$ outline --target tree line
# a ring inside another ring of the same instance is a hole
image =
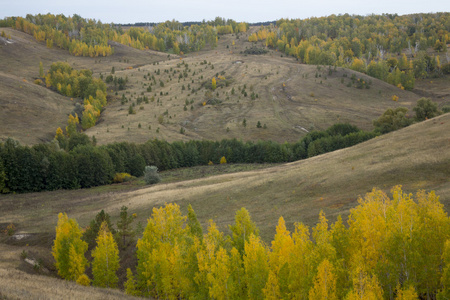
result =
[[[45,42],[48,48],[55,46],[67,50],[74,56],[87,56],[91,57],[106,56],[114,54],[114,48],[109,45],[107,41],[114,41],[140,50],[149,49],[165,52],[169,50],[177,54],[197,51],[201,49],[207,44],[214,48],[217,44],[218,34],[246,32],[248,28],[248,23],[239,22],[217,18],[213,21],[197,23],[186,26],[175,20],[142,27],[133,27],[124,31],[120,25],[104,24],[93,19],[86,19],[76,14],[71,17],[67,17],[62,14],[57,15],[49,14],[40,14],[34,15],[28,14],[25,18],[19,17],[7,17],[0,21],[0,27],[11,27],[31,35],[39,42]]]
[[[128,173],[134,176],[142,176],[146,165],[154,165],[160,170],[165,170],[202,165],[206,165],[210,162],[219,163],[224,156],[228,163],[278,163],[294,161],[342,148],[351,146],[375,137],[378,133],[361,131],[357,127],[347,124],[337,124],[324,131],[316,131],[309,133],[296,143],[285,143],[281,144],[271,141],[245,142],[237,140],[207,141],[208,140],[169,143],[161,140],[150,140],[143,144],[138,144],[124,142],[98,146],[85,134],[73,132],[68,138],[59,131],[54,141],[50,143],[35,145],[31,147],[21,145],[16,141],[9,139],[0,144],[0,191],[7,192],[27,192],[47,190],[86,188],[111,183],[116,173]]]
[[[236,212],[234,225],[229,225],[230,235],[225,235],[212,220],[208,221],[205,234],[192,207],[188,206],[188,213],[185,217],[177,204],[167,204],[163,207],[155,207],[142,235],[136,245],[137,265],[127,269],[127,281],[123,284],[126,294],[165,299],[393,299],[447,299],[450,295],[450,220],[435,192],[418,191],[415,196],[403,192],[400,185],[391,189],[392,197],[375,188],[363,198],[358,199],[358,205],[350,210],[347,227],[340,216],[334,224],[330,224],[324,213],[320,212],[318,223],[312,229],[301,223],[295,223],[293,232],[288,230],[283,217],[279,218],[275,236],[270,243],[265,243],[259,236],[259,231],[245,207]],[[85,273],[85,268],[88,263],[84,255],[88,245],[76,221],[60,213],[53,250],[58,272],[62,277],[89,286],[90,280]],[[118,279],[116,273],[119,268],[118,247],[108,227],[107,217],[103,223],[96,227],[97,245],[92,254],[93,286],[116,287]],[[101,270],[97,266],[103,262]]]
[[[430,47],[439,52],[445,52],[449,41],[450,13],[436,13],[432,14],[414,14],[401,16],[385,14],[381,15],[355,16],[347,14],[343,15],[304,19],[279,19],[275,25],[262,26],[258,32],[250,35],[249,42],[265,41],[266,46],[276,49],[281,52],[295,57],[302,63],[318,65],[332,65],[349,68],[369,75],[408,90],[414,88],[415,78],[423,78],[449,72],[450,68],[448,55],[447,62],[441,62],[439,55],[431,56],[425,51]],[[407,53],[401,54],[405,48]]]

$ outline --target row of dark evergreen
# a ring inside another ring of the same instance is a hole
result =
[[[19,193],[48,190],[86,188],[111,183],[115,173],[128,173],[134,176],[142,176],[145,165],[155,165],[160,170],[164,170],[208,164],[209,162],[218,163],[223,155],[229,163],[278,163],[294,161],[317,155],[338,149],[348,147],[372,138],[378,134],[371,132],[365,132],[350,124],[337,124],[324,131],[317,131],[311,132],[298,142],[281,144],[270,141],[246,142],[236,140],[175,142],[171,143],[160,140],[150,140],[143,144],[137,144],[125,142],[109,144],[102,146],[95,146],[85,134],[74,134],[64,142],[55,140],[51,143],[40,144],[30,147],[21,145],[16,141],[9,139],[0,144],[0,191],[4,193],[15,192]]]

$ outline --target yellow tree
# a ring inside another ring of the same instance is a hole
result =
[[[244,254],[243,258],[243,262],[245,273],[245,279],[248,290],[247,295],[248,299],[263,299],[264,297],[263,289],[266,285],[269,270],[268,265],[268,255],[266,247],[264,246],[259,237],[257,237],[253,234],[251,234],[248,241],[245,242]]]
[[[131,295],[136,295],[136,282],[133,274],[130,268],[127,268],[127,280],[124,285],[125,291],[126,294]]]
[[[213,283],[217,283],[217,281],[212,273],[212,265],[215,264],[216,258],[216,253],[223,245],[224,241],[223,234],[218,229],[216,224],[211,220],[209,220],[208,233],[204,235],[203,240],[203,244],[200,244],[199,240],[197,240],[197,253],[198,271],[195,275],[194,279],[196,283],[199,287],[199,291],[200,295],[206,296],[206,294],[210,295],[212,289]]]
[[[142,287],[142,291],[144,295],[152,295],[156,297],[172,298],[183,297],[190,285],[192,279],[187,277],[187,266],[182,255],[186,248],[185,238],[188,232],[184,225],[186,217],[182,216],[179,206],[175,204],[166,204],[165,207],[157,208],[155,207],[151,218],[149,219],[142,238],[138,240],[137,247],[138,267],[137,265],[138,285]]]
[[[297,223],[295,226],[295,231],[292,236],[294,243],[294,252],[295,254],[290,263],[289,284],[289,288],[290,296],[295,299],[307,299],[309,290],[311,288],[310,277],[315,271],[311,266],[311,258],[314,246],[311,240],[308,227],[301,223]]]
[[[398,286],[397,291],[396,300],[414,300],[419,299],[417,293],[412,285],[411,285],[406,288],[402,289],[400,289],[400,286]]]
[[[317,274],[314,281],[314,286],[310,289],[309,294],[309,300],[337,300],[336,285],[336,278],[334,274],[334,269],[332,264],[326,259],[319,265]]]
[[[383,291],[377,280],[376,276],[370,276],[364,269],[363,263],[361,259],[357,259],[355,263],[356,267],[353,273],[353,289],[349,294],[346,299],[349,300],[359,300],[363,299],[368,300],[383,300]]]
[[[229,299],[244,299],[247,295],[245,279],[245,274],[243,264],[242,257],[238,250],[234,246],[230,252],[230,271],[229,282],[230,282],[228,290]]]
[[[349,246],[350,242],[349,233],[342,220],[342,218],[339,214],[337,221],[332,225],[331,232],[331,243],[334,248],[336,252],[336,259],[334,263],[336,279],[337,293],[339,299],[345,298],[344,297],[351,286],[350,273],[349,273],[351,250]]]
[[[119,252],[118,247],[114,239],[112,234],[109,230],[107,223],[103,222],[101,225],[97,239],[97,247],[92,251],[93,263],[92,261],[93,284],[102,287],[116,287],[118,280],[116,273],[119,268]]]
[[[210,273],[208,273],[207,278],[210,285],[209,291],[209,295],[212,299],[216,299],[220,300],[229,298],[228,291],[229,287],[228,282],[230,274],[229,261],[229,257],[226,250],[224,248],[220,247],[216,253],[210,267]]]
[[[264,290],[265,299],[276,299],[285,298],[288,294],[288,283],[290,259],[294,254],[294,243],[290,234],[286,227],[284,219],[280,216],[276,230],[276,234],[272,242],[271,251],[269,254],[269,271],[268,280]]]
[[[213,91],[214,90],[216,89],[216,80],[214,76],[212,79],[212,87],[211,85]]]
[[[232,233],[232,244],[242,255],[244,251],[244,246],[246,241],[249,241],[250,236],[253,235],[258,236],[259,232],[258,228],[257,228],[255,223],[251,219],[249,213],[245,208],[241,208],[240,210],[236,212],[235,219],[235,224],[229,227]]]
[[[68,118],[68,124],[66,127],[66,132],[69,137],[77,132],[77,124],[79,124],[79,119],[77,114],[75,112],[75,115],[70,114]]]
[[[56,236],[52,250],[52,254],[55,260],[55,265],[58,273],[62,278],[75,281],[84,273],[85,267],[87,265],[87,261],[84,255],[88,247],[87,243],[81,240],[82,233],[76,221],[68,218],[67,214],[60,213],[58,216],[58,221],[56,229]]]

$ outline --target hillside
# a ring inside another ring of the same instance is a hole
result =
[[[165,55],[152,51],[141,51],[118,44],[114,45],[116,52],[113,57],[95,59],[71,56],[66,51],[59,49],[48,49],[44,43],[39,43],[31,36],[22,32],[3,27],[6,34],[11,35],[11,42],[0,37],[0,129],[0,142],[9,137],[13,138],[24,144],[31,145],[52,140],[57,127],[66,127],[67,119],[74,106],[70,99],[44,87],[32,83],[39,75],[39,61],[43,62],[44,72],[48,69],[53,62],[60,61],[66,61],[77,69],[92,69],[96,74],[109,72],[113,66],[119,69],[144,63],[151,63],[162,59]]]
[[[60,49],[49,49],[25,33],[10,29],[4,31],[12,36],[12,43],[3,43],[0,48],[0,75],[14,78],[16,84],[0,87],[3,94],[0,100],[3,106],[20,98],[23,109],[20,114],[12,109],[3,110],[5,116],[1,120],[1,138],[13,137],[26,144],[51,140],[58,126],[64,127],[67,116],[72,110],[69,98],[64,97],[41,86],[12,93],[20,89],[20,84],[25,78],[31,86],[39,71],[39,61],[43,62],[46,71],[53,61],[66,61],[76,69],[89,68],[97,76],[110,74],[112,67],[116,69],[115,76],[129,79],[126,89],[115,94],[110,84],[109,91],[112,99],[104,111],[98,124],[86,132],[90,136],[94,135],[100,144],[116,141],[142,142],[155,138],[171,141],[179,140],[236,138],[246,140],[272,139],[279,142],[296,141],[309,131],[316,129],[324,129],[337,122],[349,122],[364,129],[371,129],[373,119],[379,116],[389,107],[404,106],[411,109],[420,96],[413,92],[403,91],[389,84],[348,69],[321,67],[299,64],[295,59],[271,50],[266,55],[247,55],[242,52],[252,46],[247,37],[258,28],[252,28],[247,34],[221,36],[216,49],[204,50],[179,57],[175,55],[147,50],[143,51],[115,43],[115,54],[105,58],[75,57]],[[32,138],[19,126],[8,125],[22,119],[28,120],[34,124]],[[217,88],[213,93],[210,88],[212,77],[219,77]],[[437,89],[448,84],[448,78],[434,83]],[[356,88],[358,79],[367,82],[367,88]],[[48,108],[55,101],[61,105],[59,110]],[[445,90],[443,95],[435,100],[442,103],[449,92]],[[138,103],[138,98],[146,96],[149,103]],[[128,114],[129,105],[134,105],[135,114]],[[396,103],[391,99],[394,94],[400,97]],[[256,128],[258,121],[267,128]],[[424,90],[430,83],[424,82]],[[146,91],[151,84],[152,92]],[[53,117],[45,117],[47,113]],[[242,125],[245,118],[246,126]]]
[[[155,65],[144,65],[137,69],[118,71],[114,75],[128,78],[129,82],[125,91],[119,91],[115,101],[109,104],[103,115],[101,123],[85,132],[91,136],[95,135],[100,144],[115,141],[129,141],[142,142],[156,138],[170,141],[196,139],[211,139],[234,138],[246,140],[270,139],[279,142],[296,141],[309,131],[316,129],[323,130],[338,122],[348,122],[364,129],[372,129],[372,120],[380,116],[387,108],[403,106],[411,109],[420,97],[412,92],[405,91],[381,81],[348,69],[322,67],[300,64],[294,60],[270,49],[266,55],[248,55],[242,53],[253,45],[246,40],[254,28],[245,35],[240,35],[239,40],[233,35],[222,35],[216,49],[190,54],[179,59],[170,59]],[[359,89],[355,86],[358,79],[368,82],[368,88]],[[216,90],[211,90],[211,82],[213,77],[218,81]],[[138,97],[145,97],[149,98],[149,103],[138,103]],[[266,129],[256,128],[258,121],[266,125]],[[134,105],[135,114],[129,114],[129,105]],[[400,96],[398,102],[392,102],[392,95]],[[164,116],[162,123],[158,116]],[[351,79],[353,75],[355,79],[354,84]],[[160,87],[160,80],[165,84]],[[149,85],[152,90],[147,92]],[[216,78],[222,75],[224,79]],[[247,126],[243,125],[244,118]],[[180,133],[182,127],[184,134]],[[180,74],[186,75],[180,78]]]
[[[402,184],[404,192],[415,192],[419,189],[435,190],[446,207],[450,204],[450,186],[448,180],[450,176],[450,113],[406,128],[352,147],[300,161],[260,170],[221,175],[199,179],[164,184],[167,175],[163,173],[163,183],[150,187],[127,190],[120,185],[73,191],[61,191],[2,196],[2,210],[0,214],[0,224],[4,227],[11,222],[16,225],[18,234],[25,234],[22,239],[2,237],[0,247],[3,254],[0,263],[0,278],[4,279],[13,276],[14,280],[8,279],[8,288],[3,292],[5,296],[17,297],[40,294],[47,285],[56,286],[64,292],[55,295],[55,300],[68,291],[82,297],[89,291],[66,282],[48,278],[35,278],[44,286],[38,288],[28,280],[34,277],[23,272],[33,272],[32,267],[19,258],[23,249],[41,258],[50,266],[52,261],[50,253],[58,213],[64,211],[84,227],[102,209],[109,213],[116,222],[121,205],[127,205],[130,212],[136,212],[138,221],[145,223],[153,208],[171,202],[177,202],[186,213],[187,204],[192,204],[203,227],[211,217],[223,231],[228,232],[227,226],[233,222],[235,211],[245,206],[259,227],[263,238],[267,240],[273,237],[276,222],[280,215],[285,218],[288,229],[292,231],[294,222],[302,222],[310,226],[316,224],[319,211],[323,210],[332,223],[340,213],[346,217],[352,207],[356,206],[358,194],[362,196],[374,187],[378,187],[387,192],[396,184]],[[108,290],[96,291],[95,297],[103,297]],[[21,281],[21,289],[13,288]]]

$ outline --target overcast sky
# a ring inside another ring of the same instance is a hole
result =
[[[389,13],[406,14],[424,12],[450,12],[450,0],[368,0],[364,1],[342,0],[273,0],[269,1],[263,0],[253,0],[249,1],[241,0],[195,0],[191,1],[185,0],[124,0],[120,1],[110,0],[77,0],[73,1],[59,0],[0,0],[0,19],[9,16],[20,16],[24,17],[28,14],[48,13],[70,15],[77,14],[83,17],[99,20],[104,23],[112,23],[161,22],[174,19],[182,22],[191,21],[211,20],[218,16],[223,18],[250,22],[271,21],[283,18],[301,18],[316,17],[349,13],[361,15]]]

